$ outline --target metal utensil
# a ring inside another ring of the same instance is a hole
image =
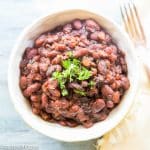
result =
[[[142,24],[136,7],[134,3],[132,3],[134,2],[130,0],[126,2],[120,6],[120,8],[121,14],[125,29],[129,35],[135,46],[136,47],[143,47],[143,50],[146,49],[146,38]],[[144,65],[144,66],[147,73],[150,79],[150,65],[146,64],[145,62]],[[144,57],[143,59],[145,59]],[[146,51],[145,52],[146,54]]]

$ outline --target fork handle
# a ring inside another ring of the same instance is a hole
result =
[[[140,45],[140,46],[137,47],[137,51],[138,55],[139,58],[142,63],[145,70],[149,79],[150,82],[150,49],[149,49],[145,47]]]

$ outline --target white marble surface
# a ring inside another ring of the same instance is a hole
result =
[[[38,145],[40,150],[94,150],[95,148],[94,144],[96,140],[78,143],[66,143],[57,141],[46,137],[38,133],[26,125],[19,115],[17,113],[14,108],[9,96],[7,84],[7,70],[10,53],[13,46],[16,41],[17,37],[20,33],[24,27],[31,23],[34,19],[46,13],[61,10],[68,8],[68,9],[75,8],[81,8],[91,10],[98,13],[103,13],[110,16],[114,20],[119,23],[121,22],[120,18],[119,5],[118,0],[76,0],[18,0],[0,0],[0,145],[17,145],[15,144],[24,145]]]

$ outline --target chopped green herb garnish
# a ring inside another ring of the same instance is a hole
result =
[[[80,60],[76,59],[72,57],[72,58],[67,59],[62,61],[63,71],[61,72],[57,72],[57,71],[52,74],[53,78],[57,80],[58,80],[59,85],[63,96],[69,95],[68,94],[68,92],[65,85],[67,82],[71,82],[74,81],[79,80],[81,81],[86,80],[90,78],[92,74],[91,73],[88,69],[82,66]],[[78,92],[78,94],[83,95],[84,92],[82,91],[83,92]]]
[[[85,91],[76,90],[75,88],[74,92],[82,96],[85,96],[86,95]]]
[[[89,86],[93,87],[96,83],[94,81],[90,81],[88,84]]]
[[[77,79],[80,80],[85,80],[90,78],[91,74],[91,72],[87,69],[84,67],[82,67],[82,68]]]
[[[72,51],[68,51],[67,53],[70,58],[74,57],[73,56],[73,52]]]

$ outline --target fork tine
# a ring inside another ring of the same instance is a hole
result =
[[[125,28],[125,30],[129,33],[130,33],[129,30],[125,17],[125,15],[124,15],[122,6],[120,6],[121,15],[122,17]]]
[[[129,35],[132,40],[132,31],[128,23],[128,18],[126,13],[125,8],[122,4],[120,7],[121,14],[125,28],[125,29]]]
[[[140,36],[139,32],[140,32],[138,29],[138,25],[137,20],[135,14],[135,12],[132,6],[133,6],[130,1],[128,4],[128,9],[129,7],[131,21],[133,25],[136,37],[136,39],[137,41]]]
[[[142,26],[138,12],[134,3],[132,1],[131,3],[133,7],[134,13],[135,11],[135,16],[136,16],[139,27],[142,38],[141,40],[143,40],[143,41],[146,46],[146,39],[144,31]]]
[[[143,28],[142,29],[142,25],[139,17],[138,12],[135,5],[132,0],[129,0],[129,1],[120,6],[121,14],[124,24],[125,28],[128,33],[130,37],[133,41],[135,45],[139,43],[140,43],[146,46],[146,39]]]
[[[127,15],[129,27],[131,28],[132,37],[134,41],[134,44],[137,39],[138,39],[137,34],[135,29],[135,25],[133,21],[132,14],[131,16],[131,11],[129,5],[129,1],[127,4],[126,2],[125,9]]]

